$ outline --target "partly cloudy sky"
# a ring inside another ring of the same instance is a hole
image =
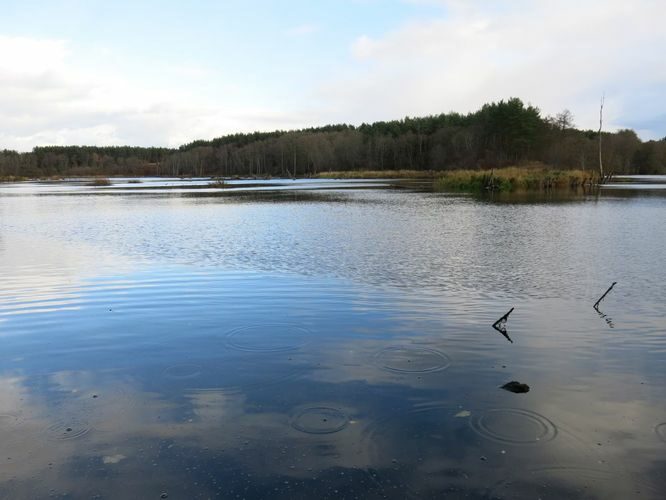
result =
[[[606,94],[605,116],[608,129],[634,128],[643,139],[666,137],[666,66],[664,62],[666,3],[662,0],[343,0],[225,0],[160,1],[156,0],[0,0],[0,149],[28,150],[38,144],[116,144],[174,146],[199,138],[205,139],[240,131],[288,129],[344,122],[350,124],[452,111],[469,112],[492,100],[517,96],[551,114],[570,108],[579,128],[597,128],[599,99]]]

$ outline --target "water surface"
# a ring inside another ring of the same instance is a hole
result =
[[[233,181],[224,190],[209,186],[210,180],[144,179],[139,185],[124,179],[108,187],[91,187],[85,182],[0,184],[0,496],[19,498],[297,498],[663,498],[666,491],[666,377],[665,292],[666,198],[659,190],[632,189],[632,183],[593,194],[483,197],[429,192],[422,186],[388,181],[279,180]],[[489,326],[513,306],[507,325],[513,344]],[[513,379],[530,385],[530,392],[518,395],[499,388]],[[619,283],[595,311],[591,306],[614,280]]]

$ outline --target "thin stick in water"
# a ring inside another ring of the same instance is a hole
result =
[[[606,291],[597,301],[594,305],[593,307],[597,310],[598,306],[600,303],[613,288],[617,283],[618,282],[613,282],[612,284]]]

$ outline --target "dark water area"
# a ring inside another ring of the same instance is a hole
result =
[[[660,499],[666,497],[666,191],[627,183],[587,194],[473,196],[430,192],[424,184],[386,181],[235,181],[231,190],[208,187],[210,180],[146,179],[138,184],[116,179],[110,187],[89,187],[85,182],[0,184],[0,498],[478,498]],[[506,327],[513,344],[490,325],[512,308]],[[514,393],[500,388],[511,380],[529,385],[529,393]],[[593,304],[615,280],[617,284],[595,311]]]

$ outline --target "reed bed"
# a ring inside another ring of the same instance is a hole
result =
[[[456,170],[440,173],[434,182],[435,190],[448,190],[478,192],[483,191],[528,191],[558,189],[574,189],[595,183],[592,173],[579,170],[556,170],[545,167],[506,167],[506,168],[487,170]]]

